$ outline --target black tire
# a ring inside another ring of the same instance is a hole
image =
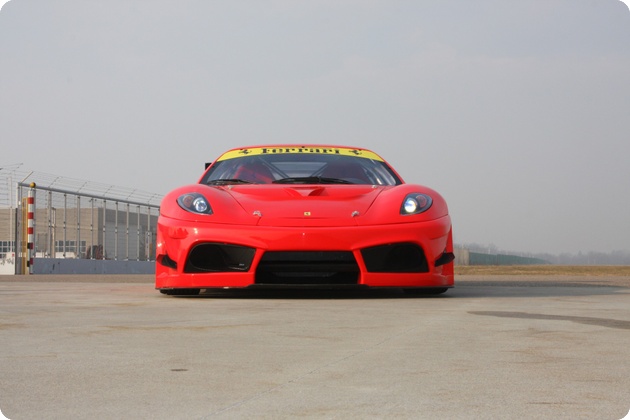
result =
[[[419,295],[437,295],[445,293],[448,289],[448,288],[444,287],[446,288],[409,288],[403,289],[406,294]]]
[[[199,295],[200,293],[200,289],[162,289],[161,288],[160,293],[167,295],[174,296],[192,296]]]

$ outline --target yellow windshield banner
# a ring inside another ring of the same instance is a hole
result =
[[[224,154],[216,160],[219,161],[248,156],[263,155],[296,154],[314,154],[331,155],[350,156],[375,160],[380,161],[384,160],[375,153],[368,150],[339,147],[317,146],[270,146],[268,147],[255,147],[232,150]]]

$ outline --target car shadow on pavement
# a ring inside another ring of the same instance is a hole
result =
[[[485,297],[520,298],[524,297],[533,298],[580,296],[611,295],[618,293],[630,293],[630,288],[617,286],[597,284],[592,284],[580,282],[556,282],[552,281],[546,282],[529,282],[525,281],[517,282],[481,281],[475,281],[473,282],[463,282],[455,287],[451,292],[453,297],[460,298],[474,298]]]
[[[310,299],[330,300],[337,299],[460,299],[486,297],[508,297],[520,298],[525,297],[532,298],[574,296],[611,295],[618,293],[630,293],[630,288],[597,284],[562,282],[513,282],[503,283],[495,281],[468,281],[457,284],[446,292],[441,294],[405,293],[404,289],[396,288],[360,289],[216,289],[203,289],[198,296],[180,296],[186,298],[195,298],[206,299],[210,298],[231,299],[285,299],[289,300]]]

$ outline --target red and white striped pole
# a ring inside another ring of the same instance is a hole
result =
[[[29,189],[27,199],[27,238],[28,260],[27,264],[28,268],[28,274],[33,274],[33,265],[35,253],[34,244],[35,218],[35,192],[36,184],[32,182]]]

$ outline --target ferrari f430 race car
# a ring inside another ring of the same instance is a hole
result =
[[[273,145],[238,148],[228,151],[207,167],[198,183],[181,187],[167,194],[162,201],[157,226],[156,289],[167,295],[194,295],[205,289],[281,287],[336,288],[369,287],[402,288],[410,292],[442,293],[454,285],[452,227],[446,202],[438,193],[424,186],[408,184],[378,155],[367,149],[324,145]]]

